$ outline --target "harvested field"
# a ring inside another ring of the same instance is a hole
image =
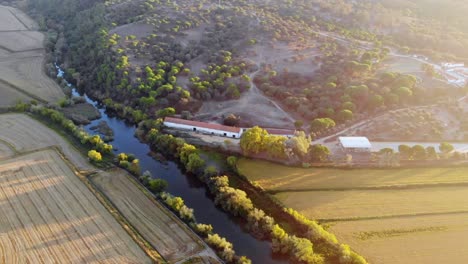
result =
[[[144,194],[137,184],[124,170],[117,169],[107,172],[100,173],[92,177],[92,181],[112,202],[117,208],[150,244],[167,260],[172,263],[194,256],[204,250],[204,246],[198,237],[193,234],[187,227],[156,201]]]
[[[8,7],[0,5],[0,31],[4,31],[23,30],[27,30],[27,29],[23,24],[23,23],[16,18],[14,14],[14,12],[10,11],[14,9],[9,7]]]
[[[468,242],[468,222],[466,221],[468,214],[449,214],[444,215],[417,217],[401,217],[393,219],[385,219],[330,223],[333,226],[329,229],[337,235],[338,239],[347,243],[358,252],[366,257],[370,263],[388,263],[394,264],[417,263],[468,263],[468,248],[465,246]]]
[[[28,94],[31,94],[47,101],[54,102],[65,97],[65,96],[61,88],[43,72],[43,57],[32,57],[23,59],[0,61],[0,79],[19,89],[24,91]]]
[[[82,155],[60,136],[52,130],[37,121],[26,115],[20,114],[4,114],[0,116],[0,139],[12,145],[17,151],[22,152],[35,150],[52,146],[58,146],[70,161],[81,170],[94,170],[94,167],[89,164]]]
[[[390,217],[404,215],[433,214],[437,214],[463,211],[468,213],[468,187],[438,187],[429,189],[391,190],[357,191],[323,191],[301,192],[287,192],[276,194],[275,197],[281,201],[286,207],[290,207],[296,209],[309,218],[322,219],[352,219],[382,217]]]
[[[15,105],[19,100],[20,100],[24,102],[29,101],[32,99],[31,98],[17,90],[10,87],[10,86],[0,83],[0,107],[7,107]]]
[[[468,223],[466,219],[468,212],[467,182],[468,168],[425,168],[376,170],[368,169],[345,170],[326,168],[312,168],[308,169],[288,167],[261,161],[241,159],[238,164],[238,170],[251,181],[262,186],[286,207],[291,207],[311,219],[325,220],[331,226],[329,230],[342,242],[348,244],[371,263],[395,264],[412,263],[466,263],[468,259],[468,250],[461,245],[468,243]]]
[[[10,106],[15,104],[17,100],[29,101],[30,98],[51,102],[55,102],[65,97],[61,88],[43,72],[44,55],[44,35],[40,32],[31,30],[39,27],[36,23],[26,15],[17,9],[0,5],[0,97],[7,98],[0,100],[0,106]],[[11,91],[12,88],[17,91]]]
[[[29,50],[41,49],[43,48],[44,36],[41,32],[33,31],[21,31],[17,32],[0,32],[0,46],[3,48],[12,52],[17,52]]]
[[[149,259],[92,193],[79,179],[55,151],[51,150],[46,150],[29,154],[5,161],[0,161],[0,212],[2,216],[0,223],[0,255],[3,263],[152,263]]]
[[[345,169],[321,168],[302,168],[290,167],[259,160],[240,159],[237,166],[240,172],[252,182],[269,191],[319,190],[322,189],[347,189],[370,188],[389,187],[413,185],[447,184],[464,183],[468,183],[468,167],[438,168],[387,169],[355,169],[351,170]]]
[[[5,143],[0,141],[0,160],[2,160],[6,158],[11,157],[15,154],[14,152],[9,145]]]
[[[118,169],[107,172],[104,172],[92,177],[92,181],[114,204],[117,208],[139,232],[164,258],[173,263],[191,256],[203,251],[204,247],[200,240],[182,223],[171,214],[157,202],[146,196],[130,178],[126,171]]]
[[[15,8],[9,8],[12,13],[16,18],[19,22],[20,22],[27,28],[31,30],[35,30],[39,28],[38,24],[26,14],[20,10]]]

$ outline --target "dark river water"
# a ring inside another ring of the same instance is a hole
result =
[[[125,152],[134,154],[140,161],[142,172],[149,170],[154,177],[165,179],[169,184],[167,191],[176,196],[182,197],[187,206],[194,209],[196,219],[200,223],[211,224],[215,232],[224,237],[233,244],[235,252],[239,255],[244,255],[251,259],[253,263],[264,264],[288,263],[287,259],[282,258],[274,255],[271,250],[271,243],[267,241],[262,241],[257,239],[252,236],[244,229],[240,219],[232,217],[227,213],[216,207],[206,188],[199,180],[192,176],[185,175],[175,162],[170,161],[163,163],[156,160],[149,156],[150,149],[148,145],[140,142],[134,135],[136,127],[117,117],[108,116],[102,105],[88,97],[84,95],[87,102],[95,106],[100,112],[103,117],[84,127],[91,134],[97,134],[89,128],[96,125],[101,121],[106,121],[114,132],[114,140],[110,143],[116,148],[115,153]],[[72,94],[74,96],[81,96],[74,88]],[[64,74],[59,68],[59,77]]]

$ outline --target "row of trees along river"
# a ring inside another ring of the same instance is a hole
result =
[[[105,120],[114,132],[114,139],[111,143],[114,147],[114,152],[117,154],[121,152],[134,154],[140,161],[142,171],[149,171],[153,175],[166,180],[169,184],[167,191],[176,196],[182,197],[187,206],[194,209],[196,219],[201,223],[211,224],[215,232],[229,240],[233,244],[235,252],[239,255],[244,255],[251,259],[253,263],[288,263],[287,260],[272,253],[270,242],[258,240],[252,236],[243,228],[244,224],[240,219],[231,216],[227,213],[216,207],[204,184],[194,177],[184,174],[176,163],[171,161],[163,162],[154,159],[148,155],[151,151],[148,145],[141,142],[134,136],[136,127],[117,117],[109,116],[106,112],[105,108],[98,102],[93,100],[84,94],[87,102],[95,106],[100,112],[102,117],[85,126],[85,130],[92,135],[97,133],[90,128]],[[73,89],[72,96],[81,96],[76,89]],[[59,68],[59,76],[63,76],[63,71]]]

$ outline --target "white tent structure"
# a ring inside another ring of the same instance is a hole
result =
[[[372,147],[372,146],[370,142],[367,137],[339,137],[339,143],[343,150],[347,152],[370,152]]]

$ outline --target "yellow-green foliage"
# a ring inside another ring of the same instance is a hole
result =
[[[94,150],[90,150],[88,153],[88,156],[90,160],[94,162],[98,162],[102,161],[102,157],[101,153],[98,152]]]

